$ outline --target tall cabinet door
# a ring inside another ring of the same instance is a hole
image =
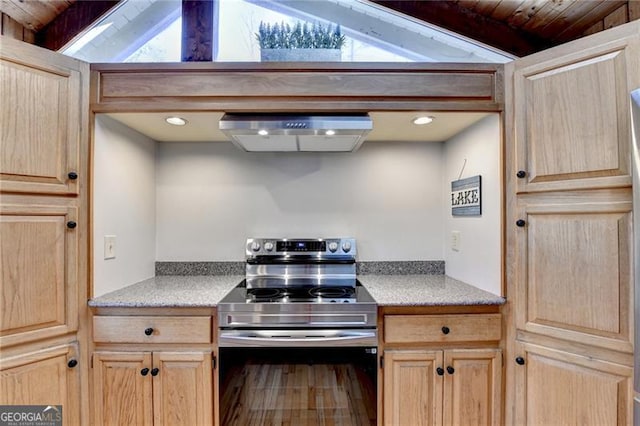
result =
[[[213,415],[212,411],[213,401],[212,359],[210,352],[153,352],[153,385],[154,426],[172,426],[209,425],[213,423]]]
[[[37,193],[79,194],[78,178],[80,162],[80,147],[85,129],[77,124],[85,122],[88,111],[88,102],[82,98],[83,73],[88,70],[88,65],[63,55],[41,49],[30,49],[26,51],[23,43],[3,37],[0,52],[0,146],[0,187],[3,191]]]
[[[633,347],[633,298],[631,154],[630,91],[640,86],[640,22],[637,21],[520,59],[506,66],[506,183],[507,293],[509,317],[506,407],[506,424],[630,424],[628,399],[625,388],[630,383]],[[584,361],[583,354],[588,354],[593,363]],[[609,369],[609,362],[619,367]]]
[[[385,364],[384,373],[384,425],[389,426],[429,426],[442,424],[442,396],[443,376],[436,373],[436,369],[442,366],[443,356],[443,351],[427,351],[391,350],[384,353]]]
[[[70,205],[42,205],[4,204],[0,205],[0,260],[2,285],[0,291],[0,344],[5,347],[11,345],[68,333],[77,330],[78,322],[78,250],[77,207]]]

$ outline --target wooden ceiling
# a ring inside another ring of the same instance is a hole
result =
[[[590,28],[605,29],[605,25],[597,26],[607,17],[617,13],[626,15],[616,19],[622,22],[637,19],[640,12],[640,0],[619,1],[615,0],[454,0],[446,1],[428,0],[371,0],[378,4],[455,32],[519,56],[523,56],[583,36]],[[0,11],[34,32],[36,43],[54,50],[60,47],[117,4],[117,0],[106,1],[98,0],[0,0]]]

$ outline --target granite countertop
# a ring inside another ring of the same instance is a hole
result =
[[[365,287],[380,306],[435,306],[458,305],[500,305],[506,303],[504,298],[493,294],[445,275],[363,275],[358,277],[359,281]]]
[[[244,275],[215,275],[193,276],[170,275],[166,276],[157,276],[90,300],[89,307],[215,307],[227,293],[244,279]],[[505,299],[444,275],[382,275],[372,274],[358,276],[359,281],[363,284],[380,306],[433,306],[456,305],[499,305],[504,303]]]
[[[90,300],[89,307],[211,307],[216,306],[224,296],[244,279],[244,275],[216,275],[194,276],[157,276]]]

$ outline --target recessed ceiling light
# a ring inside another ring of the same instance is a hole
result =
[[[267,130],[263,129],[262,129],[258,131],[258,134],[262,136],[266,136],[270,133]]]
[[[434,117],[430,116],[420,116],[413,119],[413,124],[418,125],[423,125],[431,123],[434,119]]]
[[[326,134],[324,135],[331,136],[335,135],[335,131],[333,130],[328,130],[324,133]]]
[[[180,117],[175,116],[169,117],[168,117],[164,120],[169,124],[177,126],[183,126],[187,124],[187,120],[184,119]]]

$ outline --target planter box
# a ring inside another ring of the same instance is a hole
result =
[[[341,62],[341,49],[319,49],[309,48],[307,49],[261,49],[261,61],[268,62]]]

